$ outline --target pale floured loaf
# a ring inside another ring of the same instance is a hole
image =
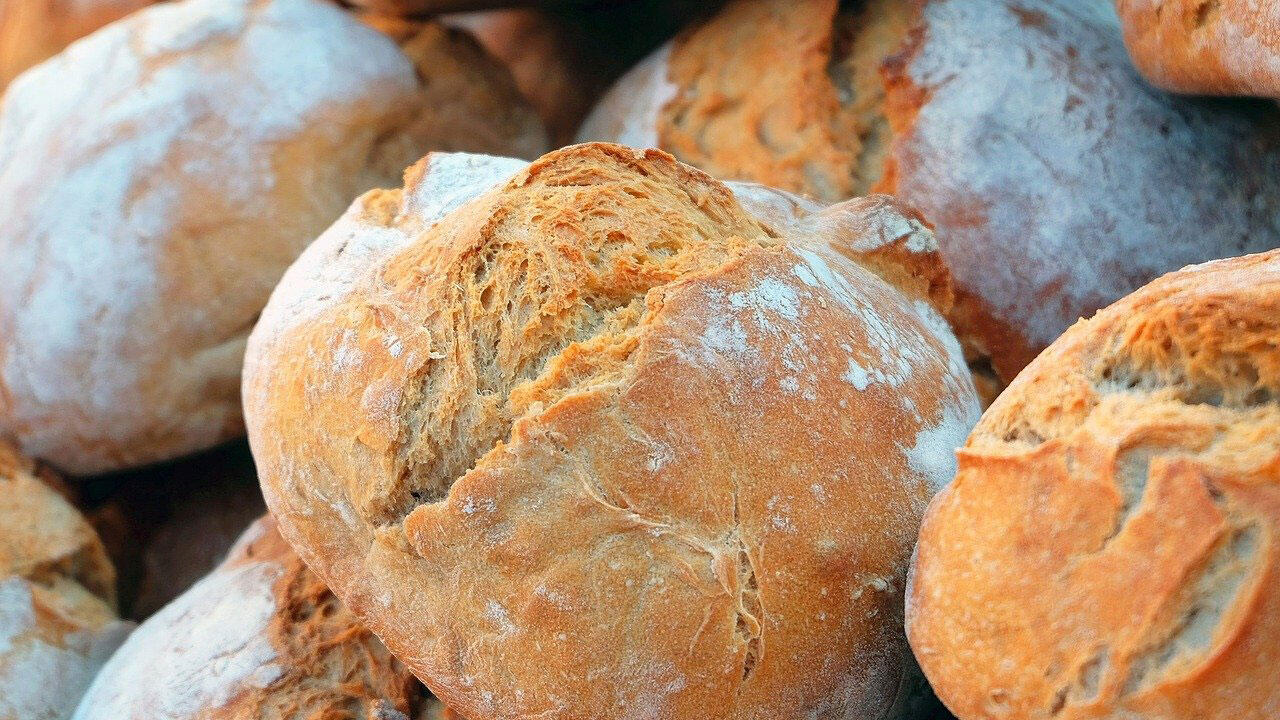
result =
[[[1190,263],[1280,246],[1280,112],[1271,104],[1179,99],[1150,88],[1131,68],[1111,0],[738,0],[661,49],[621,80],[586,120],[578,138],[659,147],[719,177],[754,180],[830,202],[870,191],[891,193],[917,209],[934,228],[958,290],[952,321],[991,395],[1072,323],[1166,272]]]
[[[92,34],[14,82],[0,107],[0,247],[7,279],[0,287],[0,431],[14,435],[25,451],[78,475],[128,467],[187,453],[242,433],[237,387],[245,337],[284,267],[362,191],[389,182],[428,149],[470,149],[536,156],[546,142],[535,116],[522,105],[508,75],[467,38],[429,25],[400,46],[330,4],[316,0],[183,0],[148,8]]]
[[[983,417],[960,454],[958,479],[934,500],[922,529],[908,597],[908,629],[914,651],[939,696],[963,720],[1006,718],[1209,720],[1265,720],[1280,706],[1275,664],[1280,660],[1280,263],[1280,251],[1197,265],[1166,275],[1071,329],[1025,370]]]
[[[1272,0],[1115,0],[1124,27],[1125,40],[1135,64],[1147,79],[1159,87],[1182,93],[1225,95],[1250,95],[1280,98],[1280,6]]]
[[[77,0],[70,2],[63,0],[5,0],[0,6],[0,91],[20,73],[59,52],[72,42],[133,11],[151,4],[152,0]]]
[[[79,720],[409,720],[425,705],[426,691],[368,630],[362,627],[278,535],[274,521],[266,517],[249,527],[219,567],[140,626],[104,666],[74,716]]]
[[[977,416],[977,402],[959,347],[939,313],[951,296],[932,236],[917,218],[887,197],[864,198],[829,207],[761,186],[720,183],[661,152],[590,143],[555,151],[532,164],[470,155],[432,155],[407,172],[404,189],[367,193],[289,269],[250,339],[244,382],[246,419],[265,494],[286,538],[337,593],[440,698],[469,718],[609,718],[894,717],[915,676],[900,626],[904,573],[924,504],[953,475],[954,448]]]
[[[65,499],[35,477],[31,464],[0,440],[0,720],[66,720],[95,674],[132,628],[115,614],[115,573],[100,540],[82,516]]]

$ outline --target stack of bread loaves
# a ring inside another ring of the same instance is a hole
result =
[[[1280,86],[1279,0],[0,0],[0,702],[1,720],[1270,720],[1280,703]],[[1183,98],[1166,91],[1262,97]]]
[[[1280,112],[1272,105],[1177,100],[1143,84],[1130,67],[1111,0],[733,0],[716,16],[662,48],[621,81],[588,119],[578,137],[666,148],[679,158],[724,177],[757,181],[832,201],[869,191],[890,192],[920,210],[933,226],[958,286],[953,319],[990,396],[1070,324],[1161,274],[1192,262],[1280,245]]]
[[[825,206],[756,185],[726,186],[662,153],[597,143],[558,150],[532,164],[467,155],[431,155],[408,172],[404,189],[367,193],[288,270],[250,339],[244,384],[246,420],[267,499],[284,535],[324,580],[440,698],[470,718],[601,718],[894,717],[910,699],[915,668],[901,634],[902,588],[923,505],[953,475],[953,449],[976,419],[977,401],[957,343],[941,318],[951,294],[932,236],[915,217],[885,197]]]

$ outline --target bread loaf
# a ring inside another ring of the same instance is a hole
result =
[[[917,657],[941,699],[963,720],[983,718],[1158,718],[1162,720],[1264,720],[1280,705],[1275,665],[1280,649],[1280,368],[1280,253],[1272,252],[1196,266],[1165,276],[1069,330],[1025,370],[983,417],[960,454],[958,479],[934,500],[922,528],[908,596],[908,630]]]
[[[1251,95],[1280,98],[1280,6],[1266,0],[1117,0],[1117,8],[1124,26],[1125,40],[1135,64],[1145,77],[1157,86],[1176,92],[1221,95]]]
[[[953,449],[977,415],[976,399],[957,343],[932,303],[945,307],[951,292],[931,235],[918,218],[883,196],[828,207],[760,186],[722,184],[660,152],[598,144],[567,147],[531,163],[463,155],[431,155],[408,172],[404,189],[367,193],[289,269],[250,339],[244,386],[247,425],[266,496],[286,538],[337,593],[442,700],[472,720],[521,717],[598,718],[893,717],[915,673],[899,629],[903,576],[924,503],[953,474]]]
[[[0,4],[0,92],[20,73],[59,52],[72,42],[115,20],[149,4],[153,0],[78,0],[74,2],[63,2],[59,0],[7,0]]]
[[[115,573],[97,536],[76,509],[33,475],[33,467],[9,446],[0,441],[0,720],[66,720],[98,669],[131,628],[114,614]]]
[[[27,452],[79,475],[151,463],[203,448],[242,433],[238,384],[245,337],[282,270],[359,192],[395,179],[402,168],[430,148],[537,154],[545,141],[534,115],[522,105],[506,72],[459,34],[429,25],[400,47],[332,5],[316,0],[182,0],[145,9],[92,35],[15,81],[0,104],[0,234],[7,281],[0,285],[0,432],[13,434]]]
[[[717,176],[758,181],[832,202],[869,191],[892,193],[920,211],[933,227],[958,287],[952,320],[981,376],[990,376],[992,395],[1067,327],[1160,274],[1189,263],[1280,245],[1280,112],[1273,105],[1178,99],[1152,89],[1133,73],[1110,0],[864,0],[737,0],[645,61],[611,91],[584,124],[578,138],[660,147]]]
[[[141,625],[103,668],[75,714],[76,720],[311,720],[315,718],[362,720],[408,720],[423,704],[426,693],[408,671],[339,602],[278,536],[274,521],[264,518],[247,529],[224,563],[165,608]]]

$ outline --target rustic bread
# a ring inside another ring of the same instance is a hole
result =
[[[5,0],[0,6],[0,91],[20,73],[59,52],[72,42],[115,20],[151,3],[153,0],[78,0],[72,3],[59,0]]]
[[[754,185],[726,186],[662,153],[594,143],[561,149],[531,164],[478,156],[433,154],[406,173],[404,189],[367,193],[289,269],[250,339],[244,382],[246,421],[268,504],[298,552],[438,696],[468,718],[721,718],[821,716],[891,717],[915,674],[899,628],[905,568],[924,504],[953,475],[953,449],[977,415],[977,403],[957,342],[930,301],[945,307],[950,290],[929,230],[888,197],[862,199],[831,207]]]
[[[1280,202],[1280,110],[1269,104],[1178,99],[1152,89],[1133,74],[1110,0],[863,0],[737,0],[644,61],[611,91],[584,124],[578,138],[661,148],[718,176],[754,180],[831,202],[868,191],[889,192],[919,210],[934,227],[958,288],[953,323],[993,394],[1070,324],[1159,275],[1188,263],[1276,247],[1280,240],[1276,217]]]
[[[147,8],[92,35],[15,81],[0,105],[0,255],[5,258],[6,282],[0,285],[0,432],[13,434],[26,451],[78,475],[134,466],[197,450],[241,433],[238,381],[245,337],[284,267],[360,192],[395,179],[403,167],[431,148],[537,154],[545,142],[536,117],[524,107],[505,71],[456,32],[429,25],[399,48],[392,41],[321,0],[183,0]]]
[[[251,525],[219,567],[137,629],[100,672],[74,716],[80,720],[311,720],[315,718],[361,720],[402,720],[415,716],[426,695],[423,688],[368,630],[364,629],[282,540],[269,516]]]
[[[1158,718],[1162,720],[1271,719],[1280,700],[1275,668],[1280,648],[1280,391],[1280,251],[1194,266],[1165,276],[1068,331],[1024,371],[983,417],[960,454],[958,479],[935,499],[924,522],[908,597],[908,627],[913,649],[940,697],[960,718]]]
[[[0,720],[66,720],[98,669],[132,627],[117,618],[114,609],[114,570],[98,537],[77,510],[62,497],[35,477],[33,465],[0,441]]]
[[[1115,0],[1123,24],[1125,40],[1135,64],[1147,79],[1158,86],[1175,92],[1220,95],[1250,95],[1280,98],[1280,7],[1271,1],[1245,0]]]

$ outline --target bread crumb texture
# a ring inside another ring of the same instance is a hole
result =
[[[1267,0],[1117,0],[1117,9],[1124,26],[1125,40],[1135,64],[1147,79],[1156,85],[1175,92],[1224,95],[1249,95],[1280,98],[1280,12]]]
[[[1271,249],[1280,244],[1276,197],[1280,199],[1280,113],[1273,104],[1175,98],[1148,86],[1132,69],[1111,0],[736,0],[653,55],[619,82],[585,123],[579,138],[660,147],[718,177],[757,181],[831,203],[869,191],[891,193],[919,211],[934,228],[957,287],[951,318],[990,397],[1065,329],[1166,271],[1209,259]]]
[[[961,452],[958,479],[933,501],[922,530],[908,598],[908,628],[912,646],[940,698],[960,717],[1151,718],[1199,720],[1271,717],[1280,700],[1274,671],[1280,654],[1280,392],[1280,251],[1197,265],[1163,277],[1071,329],[1026,369],[986,413]]]
[[[468,38],[428,25],[401,48],[331,4],[317,0],[184,0],[147,8],[82,40],[14,82],[0,103],[0,196],[0,244],[7,280],[0,288],[0,431],[14,436],[25,451],[77,475],[157,462],[206,447],[243,432],[238,391],[245,339],[284,268],[362,191],[395,181],[403,167],[433,148],[536,155],[546,142],[531,111],[520,104],[511,82]]]
[[[244,391],[251,441],[269,502],[286,538],[333,588],[444,701],[467,717],[724,718],[888,713],[915,673],[900,627],[904,573],[924,504],[954,474],[954,450],[976,418],[978,408],[958,344],[935,307],[951,298],[934,239],[918,218],[884,197],[827,207],[751,184],[728,187],[662,153],[596,143],[557,150],[530,165],[477,156],[433,155],[408,172],[404,189],[367,194],[289,270],[250,341]]]
[[[273,520],[265,517],[249,527],[221,566],[140,626],[101,671],[79,706],[75,720],[394,720],[412,715],[426,693],[414,678],[297,557],[279,535]]]
[[[115,572],[98,537],[83,517],[67,501],[35,477],[33,465],[0,440],[0,720],[61,720],[71,714],[79,697],[103,663],[125,637],[132,625],[118,620],[115,611]]]

